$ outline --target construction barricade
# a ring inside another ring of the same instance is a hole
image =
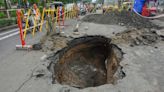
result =
[[[33,47],[30,45],[26,45],[26,43],[25,41],[27,33],[31,32],[32,36],[35,36],[35,32],[37,31],[42,32],[42,30],[45,23],[46,29],[46,30],[50,32],[52,31],[56,31],[56,28],[57,26],[60,30],[61,33],[62,27],[66,26],[65,25],[65,20],[68,19],[77,18],[78,14],[77,9],[76,9],[73,7],[69,9],[65,9],[64,7],[50,8],[47,9],[45,8],[44,7],[41,14],[39,10],[35,5],[35,9],[30,9],[27,11],[28,12],[24,14],[20,11],[22,10],[17,10],[17,21],[20,32],[20,35],[21,45],[16,45],[16,49],[30,49]],[[25,25],[23,28],[22,24],[23,26],[22,20],[24,20],[25,24]]]

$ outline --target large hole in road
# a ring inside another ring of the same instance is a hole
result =
[[[86,36],[84,37],[76,38],[68,43],[68,46],[57,52],[49,58],[52,62],[50,64],[48,68],[52,73],[52,77],[53,83],[59,83],[64,85],[68,85],[79,88],[92,87],[99,86],[108,83],[113,83],[118,79],[115,75],[117,71],[119,71],[120,74],[119,66],[120,68],[120,62],[123,57],[123,53],[119,47],[115,45],[110,43],[111,41],[112,40],[103,36]],[[126,74],[122,72],[121,76],[124,77],[125,75]]]

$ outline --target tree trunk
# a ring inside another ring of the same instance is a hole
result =
[[[5,8],[6,9],[8,9],[7,2],[8,1],[4,0]]]
[[[11,7],[11,2],[8,0],[4,0],[5,5],[5,9],[10,9]]]

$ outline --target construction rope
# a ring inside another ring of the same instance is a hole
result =
[[[149,17],[143,16],[140,14],[133,8],[133,11],[138,15],[143,18],[151,19],[155,19],[159,18],[164,17],[164,14],[157,15],[152,17]]]

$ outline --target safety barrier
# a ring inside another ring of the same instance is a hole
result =
[[[32,30],[31,32],[34,37],[35,35],[35,33],[38,29],[38,31],[42,32],[43,26],[45,23],[46,25],[47,32],[48,31],[55,31],[57,26],[57,24],[61,32],[61,26],[65,26],[65,20],[68,19],[77,18],[78,14],[78,13],[77,9],[73,7],[69,9],[65,9],[64,7],[60,8],[62,7],[58,7],[53,9],[51,8],[47,8],[49,9],[44,8],[42,11],[42,13],[40,13],[39,8],[37,14],[33,14],[32,10],[30,8],[26,14],[24,14],[20,11],[22,10],[17,10],[17,21],[20,32],[21,45],[20,47],[20,44],[18,48],[29,47],[31,48],[31,46],[26,46],[26,45],[25,41],[26,37],[28,31]],[[23,28],[22,20],[26,21],[25,22],[25,28]],[[32,22],[31,24],[29,23]]]
[[[114,6],[110,5],[103,8],[104,13],[108,13],[114,11],[119,11],[119,12],[126,9],[123,9],[123,7],[118,7],[118,5],[112,5]]]

